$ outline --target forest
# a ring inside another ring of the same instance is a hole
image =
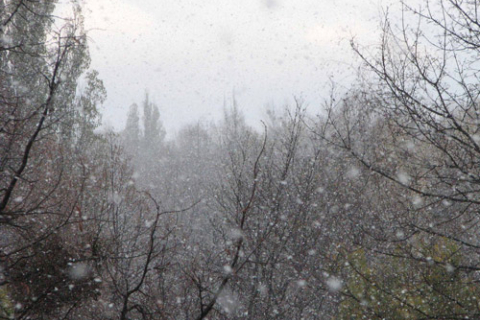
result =
[[[101,74],[90,68],[89,41],[83,24],[82,1],[71,0],[73,16],[57,17],[55,0],[0,0],[0,319],[396,319],[480,319],[480,72],[480,5],[474,0],[428,0],[422,10],[404,4],[402,14],[416,23],[392,22],[387,12],[379,27],[382,35],[374,49],[352,40],[351,48],[360,61],[357,80],[345,93],[332,89],[313,117],[300,97],[282,111],[271,110],[259,129],[248,124],[234,96],[225,107],[222,120],[215,123],[199,122],[184,126],[173,139],[167,139],[158,106],[148,93],[130,108],[123,131],[101,130],[100,108],[107,95]]]

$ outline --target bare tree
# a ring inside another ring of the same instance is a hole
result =
[[[375,185],[383,184],[384,188],[377,193],[372,208],[384,222],[375,222],[372,216],[359,226],[367,237],[365,241],[344,251],[344,258],[350,263],[344,275],[349,281],[344,289],[346,312],[342,317],[347,318],[352,314],[367,314],[372,317],[413,318],[417,319],[470,318],[478,317],[478,307],[471,297],[478,290],[476,272],[479,266],[478,245],[478,139],[478,40],[479,28],[476,2],[449,0],[445,1],[428,1],[420,10],[403,3],[401,25],[396,27],[388,15],[384,19],[381,42],[378,50],[371,54],[355,43],[353,47],[364,63],[364,80],[354,94],[332,101],[324,127],[319,130],[319,136],[379,178]],[[395,276],[404,279],[404,284],[395,283]],[[383,202],[391,207],[380,206]]]

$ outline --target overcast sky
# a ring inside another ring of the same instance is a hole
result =
[[[381,8],[394,1],[380,0],[152,0],[85,0],[84,13],[91,43],[92,68],[98,69],[108,91],[108,99],[103,107],[104,122],[122,128],[130,105],[135,102],[141,103],[146,89],[159,107],[164,125],[170,134],[174,133],[183,125],[190,122],[215,120],[221,117],[224,100],[231,102],[233,91],[248,120],[254,125],[263,117],[266,105],[276,105],[279,109],[295,96],[304,98],[312,114],[319,110],[319,104],[328,92],[330,78],[340,83],[347,83],[354,73],[348,66],[356,64],[349,46],[350,39],[354,37],[364,45],[378,43],[378,27]]]

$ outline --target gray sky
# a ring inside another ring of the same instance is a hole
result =
[[[255,125],[264,115],[265,105],[273,104],[280,108],[294,96],[301,97],[307,102],[312,113],[319,111],[319,104],[329,89],[329,77],[338,82],[345,82],[355,74],[348,66],[355,63],[348,41],[353,37],[365,45],[378,43],[378,25],[381,7],[385,6],[386,0],[188,0],[85,0],[84,13],[91,43],[92,68],[98,69],[108,91],[108,99],[103,107],[104,122],[122,128],[130,105],[135,102],[141,103],[146,89],[159,107],[164,125],[169,133],[173,133],[186,123],[201,120],[214,120],[221,117],[224,98],[231,101],[233,91],[248,121]]]

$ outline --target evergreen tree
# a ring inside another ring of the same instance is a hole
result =
[[[139,112],[137,104],[130,105],[126,126],[123,133],[124,137],[124,146],[127,152],[133,157],[135,167],[143,185],[153,185],[151,178],[152,173],[159,171],[159,161],[164,145],[165,131],[160,120],[160,113],[157,106],[151,101],[148,93],[145,93],[145,97],[142,104],[143,110],[143,132],[141,129]]]
[[[139,124],[139,118],[138,107],[135,103],[130,106],[125,129],[123,134],[124,138],[126,151],[132,156],[136,155],[139,147],[139,143],[141,134]]]
[[[94,70],[86,74],[87,85],[86,87],[76,100],[74,104],[74,115],[71,117],[74,124],[70,129],[76,136],[77,144],[77,148],[84,148],[86,144],[91,143],[96,137],[94,130],[99,127],[101,120],[101,115],[97,107],[104,102],[106,98],[106,90],[101,79],[98,78],[98,71]]]
[[[160,121],[160,114],[158,108],[154,103],[150,101],[148,92],[147,94],[146,92],[145,97],[143,104],[144,118],[143,116],[144,124],[144,144],[147,151],[148,149],[157,151],[163,142],[165,135],[165,131],[161,122]]]

